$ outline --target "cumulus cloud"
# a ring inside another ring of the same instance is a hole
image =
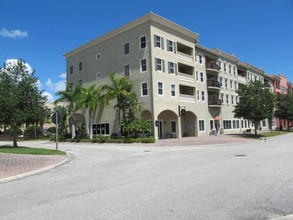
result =
[[[61,80],[56,82],[53,82],[49,77],[45,83],[45,85],[51,90],[49,91],[53,91],[56,92],[61,90],[65,90],[65,80]]]
[[[22,31],[17,29],[15,30],[7,30],[6,28],[2,28],[0,31],[0,36],[5,37],[16,39],[17,38],[23,38],[28,37],[28,32],[26,31]]]
[[[54,102],[54,98],[52,94],[48,92],[44,91],[43,94],[44,97],[46,97],[48,102]]]
[[[12,66],[17,65],[18,59],[7,59],[5,63],[7,64],[5,65]],[[29,71],[27,72],[31,74],[33,72],[33,68],[27,63],[24,63],[26,67],[26,70]]]
[[[66,79],[66,73],[63,73],[59,75],[59,78]]]

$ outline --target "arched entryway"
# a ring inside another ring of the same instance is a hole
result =
[[[140,116],[147,120],[152,120],[152,114],[149,110],[145,110],[143,111],[142,111]]]
[[[158,137],[159,139],[166,138],[174,138],[178,137],[178,117],[176,113],[170,110],[165,110],[160,113],[159,114],[157,118],[157,125],[155,129],[158,129]]]

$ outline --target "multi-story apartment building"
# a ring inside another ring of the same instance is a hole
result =
[[[65,54],[67,61],[67,81],[74,86],[88,86],[92,84],[101,85],[109,82],[109,73],[114,72],[119,76],[127,77],[134,82],[134,90],[138,95],[141,108],[139,115],[151,121],[155,125],[154,136],[158,138],[210,135],[211,131],[238,132],[252,125],[246,120],[234,118],[233,110],[238,100],[237,90],[242,84],[246,84],[252,80],[258,80],[272,84],[271,78],[265,76],[264,71],[247,63],[240,62],[238,58],[217,49],[209,49],[198,44],[198,34],[189,30],[153,13],[150,13]],[[94,133],[108,135],[117,132],[117,116],[112,105],[98,111],[94,119]],[[267,123],[263,122],[262,126],[267,128]]]

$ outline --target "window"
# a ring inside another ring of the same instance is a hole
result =
[[[125,77],[129,77],[130,75],[130,64],[126,64],[124,67],[124,75]]]
[[[226,104],[229,104],[229,95],[227,93],[226,98]]]
[[[233,89],[233,80],[230,80],[230,88]]]
[[[205,92],[203,91],[201,92],[202,100],[203,101],[205,101]]]
[[[100,60],[101,56],[100,52],[99,54],[98,52],[96,55],[96,60]]]
[[[205,124],[204,120],[199,120],[199,131],[205,131]]]
[[[219,80],[222,88],[223,84],[223,77],[220,77]]]
[[[220,70],[222,70],[222,61],[219,60],[218,63]]]
[[[238,85],[237,81],[234,81],[234,87],[236,91],[238,89]]]
[[[69,69],[70,74],[73,74],[73,65],[71,65]]]
[[[140,49],[142,49],[146,48],[146,36],[144,35],[145,36],[141,36],[140,39]]]
[[[148,87],[146,81],[145,83],[141,83],[141,95],[143,96],[147,96],[148,94]]]
[[[196,73],[196,81],[199,81],[199,75],[197,70]]]
[[[161,71],[164,72],[165,70],[164,71],[165,67],[164,68],[165,61],[164,60],[157,58],[155,58],[156,69],[157,71]]]
[[[201,91],[197,90],[197,99],[199,102],[200,98],[200,92]]]
[[[167,47],[168,51],[176,53],[175,52],[175,42],[170,40],[167,40],[168,48]]]
[[[140,64],[141,68],[141,72],[146,72],[147,70],[147,60],[145,59],[141,59]]]
[[[228,64],[224,63],[224,72],[228,71],[227,70],[227,65]]]
[[[222,92],[220,98],[221,96],[221,103],[224,103],[224,94]]]
[[[164,49],[163,44],[163,38],[157,35],[155,35],[155,47],[157,47],[163,49]]]
[[[177,68],[177,65],[176,64],[172,62],[168,62],[168,73],[171,74],[176,74],[177,70],[176,72]]]
[[[200,72],[200,81],[203,82],[204,82],[204,76],[203,72]]]
[[[158,82],[158,95],[163,95],[163,82]]]
[[[225,79],[225,88],[228,88],[228,79]]]
[[[229,65],[229,71],[230,75],[232,72],[232,68],[230,64]]]
[[[101,73],[99,72],[97,72],[96,75],[96,79],[99,79],[101,77]]]
[[[82,79],[80,79],[78,84],[81,88],[82,84]]]
[[[231,104],[234,105],[234,95],[231,95]]]
[[[70,88],[73,88],[74,87],[74,83],[72,82],[70,82]]]
[[[198,57],[198,61],[201,65],[203,62],[203,58],[202,54],[199,54]]]
[[[171,121],[171,131],[172,133],[176,133],[176,121]]]
[[[224,125],[224,129],[231,129],[232,128],[231,121],[229,120],[224,120],[223,123]]]
[[[93,124],[92,127],[93,135],[108,135],[110,134],[109,123],[102,123],[100,124]]]
[[[82,71],[83,69],[83,62],[81,62],[83,61],[79,62],[79,71]]]
[[[176,96],[176,85],[175,84],[171,84],[171,96],[174,97]]]
[[[233,66],[233,73],[235,77],[237,75],[237,71],[235,66]]]
[[[128,42],[124,44],[124,55],[128,55],[130,52],[130,43]]]

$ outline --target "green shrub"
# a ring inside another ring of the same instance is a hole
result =
[[[157,140],[153,137],[149,137],[147,138],[141,138],[141,143],[155,143],[156,141]]]
[[[92,140],[92,143],[109,143],[107,142],[111,139],[110,138],[109,136],[99,135],[98,136],[94,136]]]
[[[47,133],[56,133],[56,127],[51,127],[47,129]]]
[[[24,132],[25,139],[26,138],[30,139],[31,138],[35,138],[35,134],[38,137],[42,137],[43,135],[40,127],[36,127],[35,125],[32,125],[28,126]]]
[[[13,134],[13,130],[10,128],[9,128],[4,131],[4,135],[8,135],[12,136]],[[23,133],[21,129],[19,128],[17,128],[17,135],[22,135]]]

